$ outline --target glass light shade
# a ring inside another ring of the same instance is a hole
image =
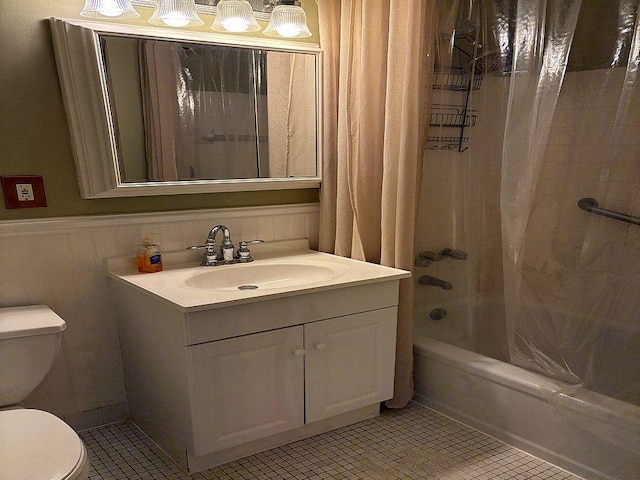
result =
[[[285,2],[290,4],[280,4],[275,7],[271,14],[271,18],[269,23],[265,29],[264,34],[270,36],[277,36],[289,38],[299,38],[308,37],[312,35],[307,25],[306,14],[304,10],[299,6],[299,2]]]
[[[196,9],[194,0],[158,0],[153,14],[148,22],[156,25],[176,27],[191,27],[200,26],[205,23],[198,15]]]
[[[85,0],[85,4],[79,15],[90,18],[135,18],[141,16],[133,7],[130,0]]]
[[[211,28],[216,31],[243,32],[259,31],[261,27],[256,20],[251,6],[247,0],[220,0],[217,6],[217,14]]]

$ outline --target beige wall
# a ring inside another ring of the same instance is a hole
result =
[[[57,74],[48,21],[49,17],[78,18],[84,0],[33,0],[25,3],[12,0],[0,0],[0,42],[2,54],[0,65],[0,133],[2,140],[2,154],[0,158],[0,175],[43,175],[48,207],[7,210],[4,201],[0,201],[0,220],[110,213],[140,212],[315,202],[318,196],[315,189],[210,194],[86,200],[80,198],[67,124]],[[308,15],[309,25],[314,35],[305,41],[318,42],[317,6],[313,0],[303,0],[302,4]],[[137,7],[143,17],[127,23],[145,25],[152,9]],[[208,31],[212,19],[205,17],[205,25],[198,30]]]

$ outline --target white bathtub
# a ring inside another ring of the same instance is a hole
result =
[[[573,396],[559,395],[557,391],[568,385],[509,364],[418,335],[414,341],[415,397],[416,401],[516,447],[546,460],[587,479],[640,480],[640,407],[584,390]]]

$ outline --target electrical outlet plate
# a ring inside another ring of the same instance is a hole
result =
[[[0,176],[5,203],[7,209],[22,208],[29,208],[46,207],[47,205],[42,176],[28,175],[30,176]]]

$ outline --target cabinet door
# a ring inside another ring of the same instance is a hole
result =
[[[305,418],[307,424],[391,398],[393,394],[397,308],[393,307],[384,309],[322,321],[305,325],[305,385],[306,395]]]
[[[190,372],[190,392],[194,438],[194,454],[198,456],[238,445],[298,427],[304,423],[304,387],[303,326],[297,326],[283,329],[188,347],[188,361]]]

